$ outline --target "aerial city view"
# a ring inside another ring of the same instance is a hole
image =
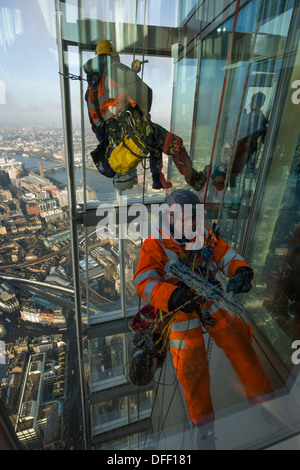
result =
[[[63,134],[61,128],[25,126],[21,128],[0,128],[0,311],[0,351],[1,395],[19,439],[39,446],[42,441],[44,448],[56,446],[69,449],[75,443],[69,440],[68,423],[70,417],[79,416],[80,401],[76,358],[77,352],[72,290],[72,275],[66,170],[64,161]],[[82,324],[87,323],[86,292],[86,281],[89,286],[89,303],[93,313],[100,314],[115,304],[115,309],[120,308],[120,287],[117,242],[105,236],[99,237],[93,228],[89,236],[87,264],[83,230],[79,225],[80,267],[82,278]],[[128,301],[134,303],[135,289],[132,281],[140,244],[126,239],[126,286]],[[90,176],[86,190],[86,200],[97,206],[99,202],[99,174],[92,166],[86,170]],[[75,144],[76,176],[78,180],[76,197],[79,204],[83,201],[82,158],[75,134],[74,139]],[[80,440],[80,423],[76,422],[73,426]],[[115,194],[111,187],[104,193],[113,199]],[[77,413],[70,413],[75,405]],[[88,359],[85,371],[88,377]],[[52,291],[49,285],[57,287]],[[89,186],[94,179],[94,187]],[[47,422],[47,429],[42,425]]]

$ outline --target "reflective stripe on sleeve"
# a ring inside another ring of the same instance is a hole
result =
[[[137,286],[138,283],[148,278],[158,278],[162,279],[162,276],[155,270],[148,270],[137,275],[134,281],[135,286]]]
[[[215,314],[220,308],[217,304],[213,303],[210,307],[207,308],[207,312],[211,315]],[[201,309],[202,314],[203,313],[206,313],[206,310],[205,309]]]
[[[228,272],[230,263],[234,260],[243,260],[244,262],[244,258],[240,255],[232,248],[230,248],[219,263],[218,262],[218,267],[219,269],[223,269],[223,273],[228,276]]]
[[[159,282],[161,282],[161,280],[150,280],[147,284],[145,288],[144,289],[144,295],[146,299],[150,304],[151,302],[151,296],[154,286]]]
[[[165,248],[164,249],[169,260],[170,261],[174,260],[177,261],[178,261],[178,258],[175,252]]]
[[[195,319],[183,321],[181,322],[173,322],[171,325],[171,330],[175,332],[177,332],[189,330],[201,327],[201,323],[200,318],[195,318]]]
[[[184,349],[187,345],[184,340],[179,340],[171,339],[170,338],[169,343],[170,348],[179,349]]]

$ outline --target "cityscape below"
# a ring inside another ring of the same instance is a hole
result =
[[[82,434],[77,343],[74,313],[73,278],[71,258],[67,184],[64,157],[63,134],[60,128],[49,129],[26,126],[18,129],[0,128],[0,346],[0,393],[20,442],[27,448],[80,448]],[[118,242],[104,235],[98,236],[94,228],[88,236],[89,244],[86,258],[83,230],[79,225],[78,232],[80,244],[80,270],[82,282],[82,321],[83,327],[87,322],[86,282],[89,287],[89,308],[94,315],[120,308],[120,271]],[[126,266],[126,290],[128,305],[136,305],[135,288],[132,281],[135,267],[138,260],[139,244],[133,240],[125,240]],[[82,155],[75,135],[75,146],[74,153],[77,171],[82,174]],[[86,186],[86,200],[99,204],[97,188]],[[78,203],[84,200],[82,177],[79,173],[76,195]],[[85,367],[86,381],[89,374],[89,360],[85,351],[86,362]],[[100,174],[87,164],[88,170],[99,180]],[[119,341],[112,342],[112,348],[122,348]]]

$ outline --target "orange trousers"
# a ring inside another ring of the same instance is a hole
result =
[[[210,391],[210,379],[209,368],[200,319],[196,312],[189,314],[180,312],[172,322],[169,339],[170,348],[177,377],[182,387],[190,417],[194,424],[199,425],[214,420],[214,411]],[[217,346],[223,350],[241,382],[249,399],[263,395],[270,391],[270,382],[263,370],[252,344],[251,326],[243,322],[239,318],[231,316],[227,311],[220,309],[211,315],[218,321],[213,328],[205,328]],[[212,302],[208,302],[208,308],[212,307]]]

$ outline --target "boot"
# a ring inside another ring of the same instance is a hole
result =
[[[212,423],[203,424],[199,426],[195,426],[194,430],[193,431],[193,441],[196,449],[199,450],[217,450],[216,445],[216,440],[214,426],[214,422],[210,422]]]
[[[203,171],[197,172],[196,170],[192,169],[192,175],[188,178],[187,176],[186,179],[187,183],[196,191],[199,192],[204,186],[207,180],[207,174]]]

